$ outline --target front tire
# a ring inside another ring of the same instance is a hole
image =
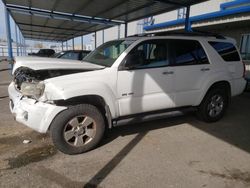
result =
[[[99,110],[95,106],[88,104],[82,104],[71,107],[57,115],[53,121],[50,128],[52,140],[55,146],[61,151],[66,154],[78,154],[86,152],[96,147],[101,140],[103,136],[105,128],[105,122],[103,117]]]
[[[219,120],[223,117],[228,106],[229,98],[228,100],[227,90],[223,88],[221,88],[217,87],[219,88],[214,88],[207,93],[200,105],[197,112],[199,118],[206,122],[215,122]]]

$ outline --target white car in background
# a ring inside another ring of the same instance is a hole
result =
[[[89,54],[82,63],[58,59],[17,59],[13,70],[14,80],[9,86],[10,108],[17,121],[41,133],[50,132],[54,143],[58,149],[67,154],[73,154],[82,153],[92,149],[98,145],[104,134],[104,130],[128,122],[142,121],[149,118],[158,117],[160,113],[192,107],[196,108],[200,118],[207,122],[215,122],[222,118],[228,106],[231,97],[241,94],[246,86],[246,82],[244,78],[244,66],[233,39],[210,36],[191,36],[183,34],[179,35],[140,37],[130,37],[105,43]]]

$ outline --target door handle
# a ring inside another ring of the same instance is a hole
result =
[[[170,75],[175,73],[172,71],[165,71],[161,73],[164,75]]]
[[[201,68],[201,71],[206,72],[204,71],[209,71],[211,69],[209,68]]]

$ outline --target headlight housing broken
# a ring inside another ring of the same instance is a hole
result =
[[[45,87],[44,83],[42,82],[23,82],[21,85],[21,90],[20,88],[21,93],[25,96],[29,96],[34,98],[37,99],[43,94]]]

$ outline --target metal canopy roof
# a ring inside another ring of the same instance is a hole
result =
[[[57,41],[66,41],[70,39],[114,26],[147,17],[174,10],[184,6],[187,6],[205,1],[206,0],[106,0],[108,1],[100,0],[21,0],[2,0],[26,39],[52,40]]]

